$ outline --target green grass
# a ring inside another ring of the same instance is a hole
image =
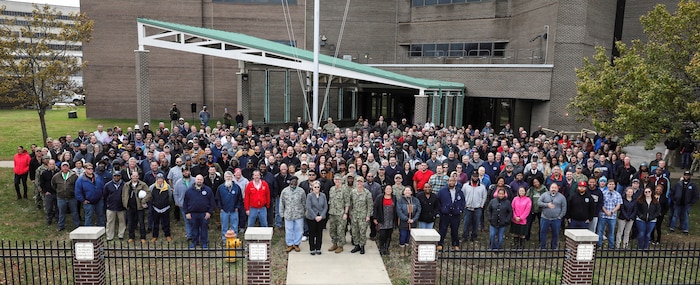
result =
[[[4,109],[0,111],[0,121],[5,122],[0,128],[0,132],[3,134],[0,138],[0,160],[11,160],[15,153],[17,146],[21,145],[28,149],[31,144],[43,145],[41,126],[38,114],[35,110],[21,109]],[[69,134],[75,138],[78,131],[82,129],[88,132],[96,131],[98,124],[102,124],[105,129],[113,127],[117,125],[121,127],[125,130],[129,126],[133,127],[137,122],[136,118],[132,119],[92,119],[86,118],[86,110],[84,105],[73,109],[77,112],[78,119],[68,119],[68,113],[71,109],[49,110],[46,114],[47,132],[49,137],[56,138]],[[159,119],[154,119],[150,121],[151,126],[157,126],[159,121],[164,121],[169,128],[169,120]]]

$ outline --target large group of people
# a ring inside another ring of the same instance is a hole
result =
[[[436,228],[441,236],[438,248],[442,250],[448,237],[452,249],[460,250],[460,243],[476,241],[479,235],[488,233],[490,249],[503,249],[506,232],[512,234],[513,246],[520,247],[530,240],[535,222],[539,222],[539,244],[541,248],[557,248],[562,227],[588,229],[600,235],[599,246],[607,239],[607,248],[629,248],[629,240],[637,237],[639,249],[661,241],[662,223],[667,218],[669,231],[689,232],[688,214],[700,193],[687,170],[679,181],[673,181],[661,153],[652,162],[633,167],[614,137],[583,132],[571,138],[563,133],[545,133],[540,126],[531,135],[522,127],[513,130],[508,123],[498,132],[488,123],[482,128],[407,124],[407,119],[387,122],[382,116],[372,123],[360,117],[354,126],[339,128],[330,117],[323,126],[315,128],[298,117],[293,126],[268,133],[248,120],[246,126],[241,112],[234,119],[227,111],[224,120],[209,126],[210,117],[205,107],[200,114],[200,126],[189,126],[172,104],[170,129],[161,121],[154,130],[146,123],[123,129],[118,126],[106,129],[100,124],[92,133],[80,130],[75,138],[69,135],[47,140],[44,146],[33,145],[30,152],[19,146],[15,160],[15,187],[18,199],[27,199],[27,177],[35,184],[37,206],[44,209],[48,225],[57,220],[58,230],[65,230],[65,217],[70,213],[73,226],[84,225],[107,226],[107,240],[124,238],[128,228],[128,241],[146,243],[149,232],[153,243],[159,239],[161,229],[166,241],[172,241],[171,218],[185,222],[185,236],[192,247],[209,247],[208,226],[214,220],[221,225],[221,239],[230,230],[236,232],[255,225],[284,228],[286,252],[300,251],[300,243],[308,240],[311,255],[322,254],[322,231],[327,228],[333,243],[327,250],[336,253],[343,253],[348,231],[353,247],[350,252],[364,254],[367,237],[377,242],[381,254],[389,254],[394,229],[398,229],[400,256],[408,255],[410,230],[416,228]]]

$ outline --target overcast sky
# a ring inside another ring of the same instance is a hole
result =
[[[79,7],[80,5],[80,0],[12,0],[10,1],[23,2],[46,4],[57,5],[66,6]]]

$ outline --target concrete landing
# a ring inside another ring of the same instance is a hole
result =
[[[390,285],[391,283],[375,242],[368,239],[365,247],[366,252],[363,256],[359,252],[355,253],[349,253],[353,247],[350,241],[350,234],[347,235],[347,242],[342,253],[337,254],[326,250],[333,244],[327,231],[328,230],[324,230],[322,249],[322,255],[310,255],[308,242],[302,242],[300,252],[289,252],[286,285],[309,284],[385,284]]]

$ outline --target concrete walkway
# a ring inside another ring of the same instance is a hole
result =
[[[367,243],[365,247],[366,252],[363,256],[359,252],[355,253],[349,253],[353,247],[350,243],[349,233],[347,238],[348,243],[344,247],[344,252],[337,254],[326,250],[333,244],[327,231],[325,229],[322,246],[322,255],[310,255],[308,242],[302,242],[300,252],[290,252],[288,258],[287,275],[286,284],[290,285],[305,284],[392,284],[391,283],[375,242],[368,239]]]
[[[14,166],[14,162],[12,161],[0,161],[0,168],[13,168]]]

